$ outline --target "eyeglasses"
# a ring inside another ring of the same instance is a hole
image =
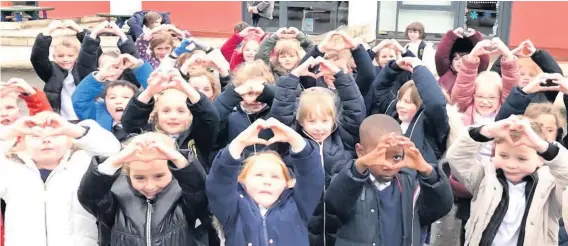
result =
[[[482,101],[480,102],[487,100],[485,101],[492,102],[496,102],[498,99],[498,97],[485,97],[476,95],[474,96],[475,100],[480,101]]]

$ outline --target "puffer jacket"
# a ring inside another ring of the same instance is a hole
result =
[[[41,32],[36,38],[33,46],[30,58],[34,70],[41,80],[45,82],[43,89],[51,106],[55,112],[59,113],[61,108],[61,92],[63,88],[63,82],[70,72],[60,67],[49,59],[51,42],[53,38],[50,36],[44,36]],[[71,72],[76,86],[81,82],[77,69],[72,69]],[[85,30],[77,34],[77,39],[82,41],[87,34],[88,36],[88,32],[85,28]]]
[[[207,199],[205,193],[205,171],[199,162],[190,157],[190,164],[182,169],[175,168],[173,164],[169,163],[173,177],[171,182],[153,199],[148,199],[133,188],[128,177],[124,175],[118,170],[111,176],[101,172],[97,161],[93,160],[92,164],[81,182],[78,193],[79,200],[83,206],[111,231],[110,246],[137,246],[141,245],[154,246],[190,246],[203,245],[194,238],[196,221],[200,215],[207,213]]]
[[[6,212],[5,223],[6,246],[42,245],[49,246],[97,246],[97,231],[96,218],[89,214],[78,202],[77,193],[81,179],[87,170],[93,156],[110,156],[120,151],[120,143],[111,133],[103,129],[95,122],[91,120],[79,122],[81,126],[89,127],[87,134],[79,139],[72,139],[78,150],[66,152],[59,164],[50,174],[44,184],[37,166],[27,154],[20,152],[6,156],[6,150],[14,144],[10,141],[3,141],[0,156],[0,198],[5,200],[8,205]]]
[[[466,225],[466,238],[465,245],[490,245],[495,236],[500,224],[491,224],[492,218],[503,214],[503,209],[500,209],[503,198],[507,199],[507,185],[501,169],[497,169],[492,165],[483,165],[476,156],[484,141],[490,140],[479,133],[481,127],[470,127],[464,130],[456,142],[448,150],[446,155],[455,177],[474,195],[471,206],[471,215]],[[568,167],[565,163],[568,157],[568,150],[558,143],[549,143],[549,149],[540,155],[544,160],[544,165],[536,170],[533,174],[529,176],[531,181],[527,181],[527,205],[523,217],[519,239],[519,245],[558,245],[559,220],[562,214],[562,195],[568,183]]]

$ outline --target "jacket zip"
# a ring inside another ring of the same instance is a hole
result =
[[[266,216],[268,213],[268,209],[265,214],[265,215],[262,216],[263,234],[264,232],[265,245],[269,245],[269,241],[268,237],[266,221]]]
[[[46,242],[46,246],[50,245],[49,244],[48,226],[47,217],[47,184],[51,177],[52,177],[55,170],[56,169],[52,170],[48,176],[48,177],[44,183],[44,218],[45,228]],[[39,173],[39,168],[38,171]],[[41,177],[40,178],[41,180]]]
[[[146,225],[146,244],[147,246],[151,246],[152,241],[151,234],[151,215],[153,211],[151,201],[148,199],[146,200],[147,204],[147,208]]]
[[[325,198],[324,196],[323,209],[323,237],[324,245],[327,245],[326,238],[326,209]],[[323,155],[323,140],[320,145],[318,142],[319,147],[320,157],[321,164],[324,172],[324,177],[325,175],[325,169]],[[324,183],[324,195],[325,197],[325,192],[327,188],[326,186],[327,186],[325,182]]]

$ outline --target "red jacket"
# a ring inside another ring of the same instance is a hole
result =
[[[32,116],[43,111],[53,111],[52,107],[50,105],[45,93],[41,90],[37,88],[34,88],[36,92],[36,94],[32,95],[26,95],[22,94],[21,93],[20,98],[24,100],[27,106],[29,111],[29,115]]]
[[[229,61],[230,69],[231,72],[238,68],[244,61],[242,50],[237,48],[243,41],[251,39],[256,39],[260,43],[263,39],[269,35],[268,33],[261,37],[246,37],[244,38],[239,35],[239,33],[234,33],[233,36],[226,41],[221,48],[221,52],[227,61]]]

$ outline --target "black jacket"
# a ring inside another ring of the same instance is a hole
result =
[[[45,36],[41,33],[39,33],[35,40],[32,50],[30,58],[34,70],[41,80],[46,83],[43,88],[44,93],[45,92],[49,102],[54,111],[59,113],[61,108],[61,92],[63,88],[63,82],[70,72],[60,67],[54,62],[50,61],[49,57],[50,53],[50,47],[52,40],[52,36]],[[78,73],[77,69],[72,69],[72,77],[73,75],[75,85],[79,84],[81,80]],[[89,31],[85,30],[77,34],[77,39],[81,41],[85,38],[83,37],[87,35]]]
[[[195,222],[201,214],[207,214],[208,201],[205,192],[205,171],[198,161],[191,161],[187,167],[179,169],[170,166],[173,177],[171,182],[153,199],[149,200],[132,188],[129,178],[119,171],[113,176],[104,175],[98,172],[98,163],[94,160],[81,182],[78,193],[78,200],[86,210],[95,216],[99,222],[110,229],[110,246],[137,246],[141,245],[160,246],[164,245],[173,246],[202,245],[194,238]]]
[[[139,11],[134,13],[132,17],[129,18],[126,22],[128,25],[130,29],[129,30],[126,34],[134,41],[143,33],[143,26],[145,23],[145,16],[148,11]],[[161,24],[171,24],[169,13],[160,13],[161,17],[162,15],[162,20]]]
[[[188,129],[180,134],[177,138],[176,142],[181,152],[185,155],[188,153],[195,153],[197,157],[208,172],[212,160],[209,160],[218,131],[219,127],[219,116],[212,103],[208,100],[206,96],[200,93],[201,97],[197,103],[193,104],[187,99],[187,105],[190,111],[193,115],[193,121]],[[148,104],[143,103],[137,100],[139,93],[136,93],[131,99],[125,109],[121,121],[124,129],[128,134],[137,133],[141,133],[145,131],[152,131],[156,130],[154,124],[149,124],[148,120],[156,102],[152,98]]]
[[[350,161],[333,179],[326,193],[326,202],[329,211],[337,215],[342,225],[337,234],[335,245],[340,246],[347,245],[351,246],[360,245],[383,245],[383,238],[390,236],[379,234],[379,200],[377,188],[369,178],[369,172],[360,175],[354,166],[354,161]],[[403,246],[420,245],[422,229],[444,216],[452,209],[453,197],[449,182],[441,167],[435,164],[431,176],[423,177],[414,170],[403,168],[392,182],[398,182],[402,194],[401,201],[403,221],[393,221],[393,226],[403,226]]]
[[[100,38],[94,39],[89,36],[91,35],[85,35],[77,61],[76,69],[78,73],[80,81],[87,77],[91,73],[98,70],[98,60],[102,52],[100,45]],[[133,41],[129,39],[125,42],[119,39],[117,46],[122,54],[129,54],[136,58],[140,58],[140,57]],[[123,73],[119,79],[125,80],[130,82],[140,88],[140,84],[130,69],[126,69]]]

